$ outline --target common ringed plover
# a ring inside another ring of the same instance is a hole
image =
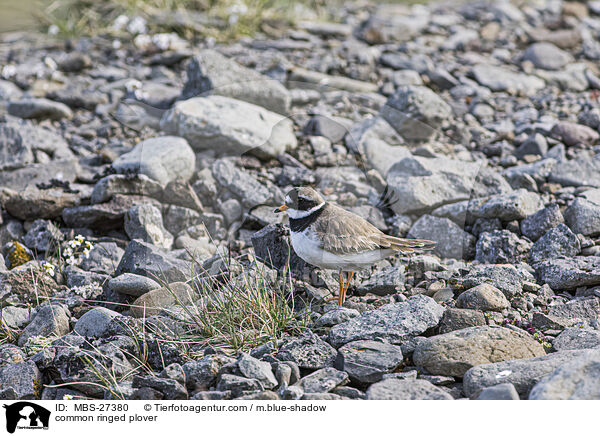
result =
[[[339,270],[340,287],[338,301],[340,307],[344,302],[348,287],[355,271],[366,268],[379,261],[397,252],[407,253],[432,249],[435,245],[435,241],[412,239],[404,239],[385,234],[363,218],[332,203],[326,202],[320,194],[310,187],[296,187],[289,191],[285,198],[285,204],[274,210],[275,213],[284,212],[288,213],[292,246],[297,255],[309,264],[325,269]],[[345,279],[344,272],[348,273]]]

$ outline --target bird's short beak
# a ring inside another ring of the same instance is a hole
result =
[[[290,208],[286,205],[284,204],[274,210],[274,213],[279,213],[285,211]]]

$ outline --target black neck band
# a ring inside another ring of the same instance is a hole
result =
[[[305,217],[296,219],[289,218],[289,223],[291,231],[296,232],[302,232],[314,222],[321,214],[326,206],[326,204],[320,208],[316,210],[309,215]]]

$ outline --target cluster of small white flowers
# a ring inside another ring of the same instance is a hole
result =
[[[115,20],[112,25],[113,30],[118,31],[123,30],[129,22],[129,18],[125,15],[119,15]]]
[[[45,261],[43,263],[42,261],[42,266],[47,274],[51,276],[52,277],[54,277],[56,273],[55,268],[56,270],[56,266],[49,262]]]
[[[16,66],[14,65],[6,65],[2,68],[2,72],[1,74],[4,79],[8,79],[16,75],[17,71]]]
[[[135,34],[145,34],[147,31],[147,24],[145,19],[139,16],[137,16],[132,19],[128,22],[127,29],[130,33]]]
[[[86,240],[82,235],[77,235],[74,239],[67,241],[67,248],[63,251],[62,255],[68,265],[76,265],[83,258],[89,258],[90,251],[95,247],[91,242]]]
[[[238,1],[229,7],[228,10],[229,15],[228,19],[229,25],[233,25],[237,23],[240,15],[244,15],[248,12],[248,8],[246,4],[240,1]]]

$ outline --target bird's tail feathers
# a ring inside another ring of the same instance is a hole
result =
[[[386,235],[385,241],[388,246],[392,249],[406,253],[418,252],[422,252],[431,250],[435,248],[436,242],[434,241],[418,239],[412,239],[400,238]]]

